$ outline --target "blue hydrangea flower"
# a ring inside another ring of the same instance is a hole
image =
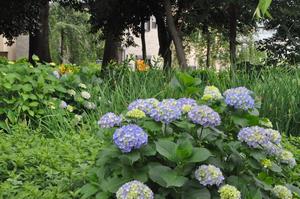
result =
[[[228,90],[224,92],[225,99],[225,103],[229,106],[231,106],[235,108],[235,109],[239,109],[248,110],[254,108],[255,104],[255,101],[251,95],[252,93],[253,92],[244,87],[239,87],[237,88],[233,88]]]
[[[53,71],[52,75],[53,74],[58,80],[59,78],[60,80],[61,76],[58,71]]]
[[[142,183],[138,181],[134,180],[125,184],[119,188],[116,194],[116,198],[119,199],[154,199],[154,195],[152,191],[149,187]]]
[[[241,129],[241,130],[238,135],[238,139],[241,141],[246,142],[249,146],[254,148],[258,148],[265,145],[269,143],[269,139],[266,134],[266,130],[263,128],[256,126],[252,127],[248,127]]]
[[[106,113],[106,114],[102,116],[98,122],[98,126],[99,124],[101,128],[111,128],[116,126],[120,126],[122,121],[122,117],[115,115],[117,114],[111,113]]]
[[[157,106],[150,111],[150,117],[154,119],[154,120],[158,122],[162,122],[166,124],[168,124],[178,119],[182,116],[181,108],[180,107],[175,99],[166,99],[161,102],[159,102]]]
[[[63,109],[67,108],[68,105],[65,101],[61,101],[59,106],[62,110]]]
[[[277,156],[279,156],[282,152],[283,148],[279,145],[274,144],[270,142],[268,142],[262,145],[264,150],[265,150],[268,155]]]
[[[116,144],[116,145],[122,152],[127,153],[131,152],[134,149],[138,149],[147,144],[148,142],[148,136],[141,127],[131,124],[122,127],[116,130],[113,136],[114,143]]]
[[[202,125],[204,127],[212,127],[219,126],[221,123],[221,119],[218,113],[216,112],[211,108],[205,105],[201,105],[203,106],[194,106],[190,112],[189,110],[188,117],[193,123]]]
[[[148,98],[150,99],[138,99],[133,102],[130,105],[129,103],[128,110],[130,111],[136,109],[138,109],[146,113],[146,114],[150,114],[151,110],[156,107],[159,102],[157,99],[153,98]]]
[[[197,104],[196,100],[195,100],[191,98],[181,98],[177,100],[178,107],[179,105],[181,109],[184,113],[190,112],[189,111],[195,106],[197,106]]]
[[[215,185],[219,186],[224,180],[225,179],[220,169],[212,165],[201,165],[195,172],[195,176],[198,181],[204,186],[211,185]]]
[[[270,142],[271,142],[275,144],[280,144],[282,138],[280,133],[278,131],[271,129],[266,129],[266,136],[269,138]]]

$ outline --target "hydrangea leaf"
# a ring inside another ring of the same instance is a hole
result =
[[[195,189],[191,188],[193,189],[189,189],[183,192],[182,197],[182,199],[211,199],[211,195],[208,189],[205,188],[201,189]]]
[[[190,163],[195,163],[202,162],[206,160],[210,157],[212,156],[211,152],[205,148],[195,148],[194,147],[193,152],[192,156],[186,161]]]
[[[175,153],[177,145],[173,142],[166,140],[162,140],[162,139],[155,142],[156,146],[156,149],[158,153],[168,159],[168,160],[176,162],[176,155]]]

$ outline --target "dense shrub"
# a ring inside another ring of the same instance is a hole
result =
[[[267,119],[259,117],[259,103],[254,103],[254,97],[252,92],[243,87],[228,90],[222,95],[216,87],[207,87],[203,96],[197,99],[183,98],[178,100],[168,99],[161,101],[154,99],[138,100],[131,103],[121,116],[111,113],[106,114],[98,121],[101,128],[99,133],[105,142],[98,156],[95,167],[91,170],[90,182],[81,189],[84,198],[94,197],[99,198],[113,198],[115,194],[118,199],[133,198],[186,198],[190,199],[199,198],[219,198],[221,193],[221,198],[239,199],[240,193],[244,199],[274,198],[281,192],[288,198],[292,198],[292,192],[300,195],[295,183],[287,180],[296,163],[291,152],[284,149],[281,145],[281,136],[279,132],[271,129],[273,124]],[[184,82],[188,84],[189,80],[182,76]]]

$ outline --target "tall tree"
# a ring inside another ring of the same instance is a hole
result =
[[[40,2],[37,21],[38,19],[38,25],[36,29],[32,32],[29,33],[29,60],[32,61],[32,57],[33,55],[37,55],[40,59],[42,61],[47,62],[51,62],[50,50],[49,45],[49,0],[44,0]]]

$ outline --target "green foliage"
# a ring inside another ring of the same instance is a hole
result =
[[[0,108],[1,128],[7,129],[11,123],[15,124],[30,117],[33,118],[39,118],[45,114],[44,107],[48,105],[51,97],[58,96],[66,92],[66,90],[59,81],[52,73],[52,69],[46,65],[39,65],[36,69],[28,63],[16,63],[14,64],[0,64],[0,88],[1,92],[0,97]]]
[[[245,144],[237,140],[237,134],[241,128],[251,126],[264,126],[266,123],[266,119],[260,117],[257,109],[242,112],[228,107],[224,109],[222,103],[210,104],[218,111],[222,119],[222,125],[217,128],[210,127],[204,128],[203,126],[193,124],[185,115],[180,119],[167,125],[156,122],[147,117],[139,120],[134,120],[124,117],[123,125],[134,123],[145,129],[149,137],[148,144],[140,149],[134,150],[129,153],[122,153],[113,142],[112,136],[116,128],[108,129],[100,129],[99,134],[104,141],[104,144],[98,155],[95,166],[91,171],[88,183],[79,191],[83,194],[83,198],[91,198],[95,197],[108,198],[112,198],[120,186],[127,182],[134,180],[138,180],[145,183],[151,188],[158,198],[187,198],[191,199],[202,198],[218,198],[217,193],[218,189],[214,186],[201,186],[194,177],[194,173],[198,166],[205,164],[211,164],[220,167],[225,177],[225,182],[235,186],[242,192],[243,198],[250,199],[272,198],[271,190],[274,185],[290,183],[289,185],[294,187],[295,180],[287,181],[288,177],[292,172],[290,168],[285,165],[280,163],[277,158],[267,155],[264,150],[250,148]],[[189,90],[189,86],[195,85],[198,81],[190,76],[183,73],[177,73],[176,77],[180,79],[181,85],[183,89]],[[261,162],[267,159],[271,162],[271,167],[265,168]],[[160,126],[162,128],[153,128],[154,125]],[[198,98],[197,100],[203,104]],[[198,91],[200,94],[200,87]]]
[[[87,170],[93,163],[98,151],[102,143],[91,134],[83,130],[76,132],[74,130],[66,131],[60,135],[57,133],[62,129],[56,129],[56,136],[52,138],[48,138],[42,135],[39,129],[32,130],[23,125],[17,125],[12,129],[11,134],[6,134],[0,131],[0,146],[1,150],[0,161],[0,198],[36,199],[43,198],[69,199],[74,198],[79,198],[76,190],[84,184],[84,180],[87,174]]]

